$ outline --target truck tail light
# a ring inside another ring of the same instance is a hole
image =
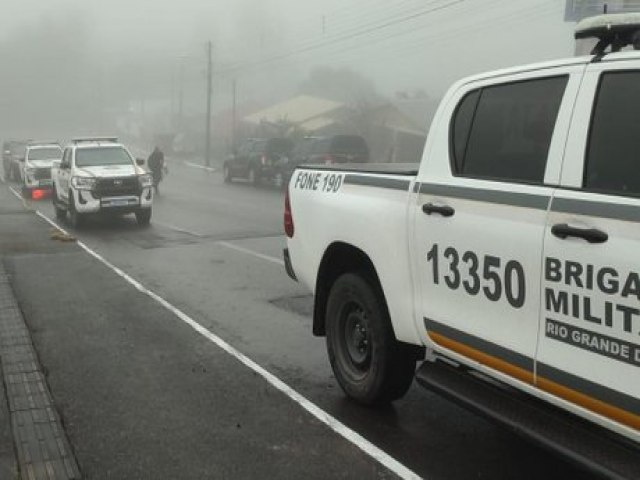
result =
[[[284,214],[284,227],[285,233],[288,238],[292,238],[294,235],[294,224],[292,212],[290,202],[290,198],[289,191],[288,188],[285,195]]]
[[[40,200],[46,197],[46,193],[44,190],[40,189],[34,189],[33,191],[32,189],[31,195],[33,200]]]

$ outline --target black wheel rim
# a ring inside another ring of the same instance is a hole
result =
[[[371,354],[372,352],[368,318],[362,306],[358,303],[353,301],[345,304],[341,311],[340,318],[341,336],[342,350],[352,375],[359,378],[363,377],[368,373],[371,362]]]

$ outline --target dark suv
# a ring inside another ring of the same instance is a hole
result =
[[[224,178],[225,182],[230,182],[235,178],[243,178],[255,185],[259,184],[262,180],[272,180],[278,171],[278,165],[288,162],[293,146],[292,142],[284,138],[271,138],[269,139],[250,139],[242,143],[235,153],[224,163]]]
[[[369,150],[365,140],[361,136],[355,135],[337,135],[319,139],[314,142],[311,150],[302,163],[317,164],[327,164],[325,165],[348,163],[365,163],[369,162]]]
[[[315,143],[325,138],[326,137],[306,136],[297,142],[294,147],[289,158],[277,164],[276,183],[280,183],[280,186],[287,186],[291,177],[296,167],[303,164],[310,163],[310,157],[313,151]]]

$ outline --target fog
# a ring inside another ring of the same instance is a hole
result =
[[[296,95],[316,71],[313,93],[322,97],[322,82],[327,83],[327,95],[346,101],[361,84],[377,98],[391,99],[419,92],[435,104],[452,81],[464,75],[499,67],[573,55],[572,24],[564,22],[565,1],[557,0],[300,0],[1,0],[3,13],[0,17],[0,57],[3,66],[0,81],[0,136],[60,138],[87,133],[110,133],[122,128],[122,119],[135,114],[146,130],[175,131],[177,116],[182,130],[187,122],[204,124],[206,85],[206,42],[213,42],[213,114],[231,109],[232,86],[235,81],[238,111],[250,114],[251,106],[264,106]],[[346,78],[345,93],[340,95],[341,80]],[[324,77],[317,74],[319,66],[326,68]],[[343,72],[334,76],[327,72]]]

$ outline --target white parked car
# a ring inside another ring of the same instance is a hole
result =
[[[96,214],[135,214],[137,220],[140,225],[148,225],[151,218],[154,193],[152,176],[143,167],[144,162],[135,160],[126,147],[113,138],[83,138],[74,140],[64,150],[61,162],[55,162],[52,170],[53,190],[52,198],[57,218],[63,218],[68,214],[72,225],[80,226],[87,215]]]

